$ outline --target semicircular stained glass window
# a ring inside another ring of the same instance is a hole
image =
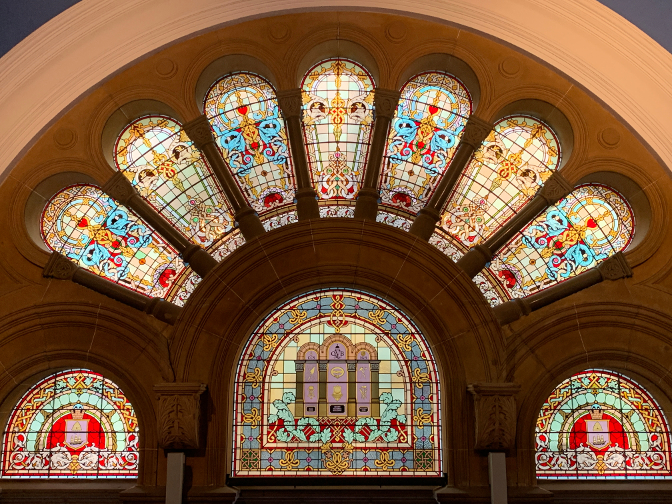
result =
[[[402,88],[400,101],[391,125],[383,166],[380,185],[382,203],[415,214],[424,206],[452,159],[467,120],[472,112],[472,101],[466,87],[452,75],[442,72],[428,72],[417,75],[408,81]]]
[[[481,243],[501,227],[532,198],[560,164],[560,146],[556,135],[547,124],[529,116],[517,115],[506,117],[500,120],[475,154],[461,176],[444,208],[440,226],[468,247]]]
[[[177,121],[165,116],[150,115],[139,118],[128,125],[119,136],[115,148],[115,161],[118,169],[127,176],[140,195],[185,236],[197,244],[207,248],[235,227],[232,212],[212,171]]]
[[[275,90],[270,83],[258,75],[246,71],[227,75],[216,81],[205,96],[204,111],[210,122],[223,156],[250,206],[261,215],[275,208],[293,204],[295,191],[293,170],[284,121],[280,114]]]
[[[576,374],[561,383],[551,394],[542,406],[535,429],[536,471],[537,478],[570,479],[574,478],[613,479],[631,479],[672,477],[669,428],[664,413],[656,401],[636,382],[618,373],[604,370],[591,369]]]
[[[41,223],[42,238],[50,249],[63,254],[79,266],[99,276],[147,296],[164,298],[168,295],[175,280],[186,267],[174,249],[139,217],[94,186],[82,184],[67,187],[51,198],[44,210]]]
[[[319,63],[308,71],[301,83],[304,107],[303,124],[305,143],[312,180],[320,201],[330,205],[355,203],[368,155],[373,119],[374,82],[369,73],[359,64],[346,59],[329,59]],[[326,216],[341,216],[337,210],[331,209],[321,215]]]
[[[242,477],[275,475],[301,477],[328,476],[441,476],[441,430],[438,374],[432,353],[418,328],[395,306],[372,295],[349,289],[316,290],[296,297],[268,315],[253,333],[243,351],[237,368],[235,391],[233,476]]]
[[[2,467],[2,478],[137,478],[139,453],[138,447],[139,429],[136,414],[131,404],[119,387],[110,380],[95,372],[83,369],[73,369],[53,374],[39,382],[24,395],[13,409],[4,432]]]
[[[527,296],[588,270],[614,254],[627,248],[634,235],[634,215],[626,199],[612,188],[598,184],[585,184],[575,188],[571,194],[546,210],[540,215],[495,255],[489,268],[505,289],[510,298]]]

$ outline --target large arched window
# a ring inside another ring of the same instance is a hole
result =
[[[145,295],[153,297],[167,297],[176,279],[185,268],[176,251],[151,228],[132,212],[102,192],[98,187],[82,184],[65,188],[50,199],[43,212],[41,229],[43,240],[49,248],[64,255],[77,264],[95,274]]]
[[[220,149],[247,201],[260,215],[275,208],[290,205],[294,202],[294,177],[284,121],[280,114],[275,91],[270,83],[258,75],[247,72],[237,72],[223,77],[214,83],[205,96],[204,111],[216,136]]]
[[[135,478],[138,474],[138,443],[139,429],[135,411],[125,395],[115,383],[99,374],[85,369],[73,369],[56,373],[40,381],[24,395],[13,409],[4,432],[3,443],[2,478]]]
[[[305,143],[313,183],[319,198],[330,205],[353,202],[357,196],[367,159],[373,120],[374,83],[369,73],[357,63],[346,59],[330,59],[318,63],[307,72],[302,83],[304,110],[303,122]],[[322,216],[339,215],[336,210],[323,209]]]
[[[466,87],[454,76],[441,72],[429,72],[416,75],[402,87],[400,101],[390,129],[380,184],[382,203],[415,214],[423,207],[452,160],[465,124],[472,112],[472,101]]]
[[[244,477],[275,474],[290,476],[441,476],[441,432],[438,373],[431,351],[419,330],[402,312],[388,302],[360,291],[340,289],[314,291],[289,301],[267,316],[250,338],[242,353],[236,374],[233,476]]]
[[[672,477],[669,428],[663,412],[657,402],[637,383],[621,374],[609,371],[590,369],[574,375],[560,384],[551,394],[542,407],[535,430],[536,472],[538,478],[605,478],[626,479]]]
[[[539,215],[536,219],[517,235],[493,258],[490,269],[505,289],[509,297],[524,297],[590,269],[617,252],[625,250],[630,243],[634,234],[634,215],[625,198],[612,188],[598,184],[586,184],[577,187],[571,194]]]

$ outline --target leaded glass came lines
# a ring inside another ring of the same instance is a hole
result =
[[[271,470],[274,476],[414,476],[441,476],[441,428],[438,374],[432,354],[419,330],[407,317],[390,303],[360,291],[334,289],[314,291],[295,298],[268,315],[252,335],[242,353],[236,376],[235,391],[233,477],[266,476]]]
[[[313,183],[319,198],[333,204],[355,202],[368,154],[373,118],[374,83],[368,72],[356,62],[343,59],[331,59],[319,63],[309,70],[302,82],[302,91],[304,107],[303,123],[305,144]]]
[[[536,473],[538,478],[567,479],[585,478],[596,479],[635,479],[668,478],[672,475],[669,428],[664,413],[656,401],[637,383],[621,374],[604,370],[589,369],[574,375],[560,384],[551,394],[542,406],[535,429]]]
[[[261,214],[278,207],[292,204],[294,199],[294,178],[291,158],[287,142],[287,135],[283,119],[280,115],[275,91],[269,82],[256,74],[241,72],[222,77],[211,88],[205,97],[204,110],[210,122],[223,156],[250,206]]]
[[[560,148],[556,135],[548,125],[535,118],[517,115],[504,118],[498,122],[465,169],[443,211],[440,226],[470,248],[484,241],[503,225],[534,196],[560,164]]]
[[[138,474],[139,450],[138,446],[139,428],[136,414],[131,404],[119,387],[110,380],[95,372],[83,369],[72,369],[54,374],[40,381],[22,397],[11,413],[4,433],[2,471],[2,478],[136,478]]]
[[[44,241],[49,248],[64,255],[81,267],[97,275],[145,295],[153,297],[166,297],[175,280],[184,269],[184,264],[174,249],[143,221],[129,210],[102,192],[99,188],[89,185],[73,185],[59,192],[48,203],[43,213],[41,230]]]
[[[467,120],[472,112],[471,97],[462,83],[451,75],[441,72],[429,72],[415,76],[402,87],[400,101],[390,129],[380,186],[382,203],[415,214],[424,206],[452,159]]]

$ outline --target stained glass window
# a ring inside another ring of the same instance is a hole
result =
[[[586,184],[577,187],[571,194],[541,214],[500,251],[493,259],[490,269],[504,287],[509,297],[524,297],[590,269],[617,252],[624,250],[629,244],[634,234],[634,215],[627,201],[614,189],[598,184]]]
[[[427,72],[414,77],[402,87],[400,101],[390,129],[380,186],[382,203],[415,214],[423,207],[450,163],[457,147],[465,124],[472,112],[471,97],[462,83],[451,75],[441,72]]]
[[[126,175],[142,197],[179,230],[196,244],[207,247],[233,228],[234,220],[228,204],[218,183],[211,170],[178,122],[168,117],[160,116],[144,116],[130,123],[121,133],[116,143],[115,158],[118,169]]]
[[[174,249],[136,215],[92,185],[75,185],[64,189],[51,198],[43,213],[41,230],[43,239],[49,248],[64,255],[80,266],[99,276],[151,297],[166,297],[174,281],[184,269],[184,264]]]
[[[233,475],[241,477],[268,475],[303,476],[441,476],[441,438],[438,375],[431,351],[419,330],[404,314],[390,303],[360,291],[345,289],[313,291],[289,301],[267,316],[252,335],[242,353],[236,376]]]
[[[216,136],[222,153],[249,204],[260,214],[277,207],[294,203],[294,177],[284,121],[280,114],[275,91],[271,84],[258,75],[245,72],[229,74],[218,80],[206,94],[204,109]]]
[[[42,380],[24,395],[11,413],[4,433],[2,467],[2,478],[136,478],[138,473],[138,443],[139,429],[135,411],[125,395],[115,383],[99,374],[85,369],[73,369],[56,373]]]
[[[667,477],[672,476],[669,427],[663,412],[657,402],[637,383],[621,374],[610,371],[591,369],[574,375],[560,384],[551,394],[542,407],[535,430],[536,468],[538,478],[562,478],[627,479]]]
[[[373,118],[374,83],[369,73],[357,63],[344,59],[330,59],[319,63],[309,70],[302,82],[302,91],[304,107],[303,125],[305,142],[313,184],[320,199],[329,200],[331,204],[354,202],[357,195],[368,154]]]
[[[560,164],[560,149],[557,137],[551,128],[540,120],[527,116],[508,116],[500,120],[475,154],[459,180],[444,209],[440,226],[470,247],[480,243],[489,237],[531,199]]]

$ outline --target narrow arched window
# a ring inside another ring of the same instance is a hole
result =
[[[374,82],[367,70],[357,63],[346,59],[330,59],[318,63],[307,72],[301,85],[304,105],[303,126],[306,149],[313,183],[319,198],[324,206],[353,203],[357,196],[368,155],[373,119]],[[322,208],[322,214],[326,216],[341,216],[337,209]]]
[[[50,199],[43,212],[41,230],[44,242],[50,249],[62,254],[81,267],[99,276],[147,296],[164,298],[168,296],[175,280],[186,267],[174,249],[148,225],[131,211],[102,192],[97,186],[81,184],[65,188]]]
[[[139,448],[139,428],[136,414],[129,400],[117,385],[100,374],[86,369],[73,369],[53,374],[42,380],[29,390],[14,407],[4,432],[2,466],[2,478],[136,478],[138,474]]]
[[[559,384],[544,403],[539,414],[535,430],[536,472],[538,478],[571,479],[638,479],[672,477],[669,428],[663,411],[653,397],[633,380],[615,372],[596,369],[590,369],[576,374]]]
[[[468,247],[481,243],[501,227],[534,196],[560,164],[560,147],[556,134],[547,124],[530,116],[517,115],[506,117],[500,120],[475,154],[459,180],[443,211],[440,226]]]
[[[364,476],[437,477],[442,474],[439,378],[431,350],[420,331],[406,315],[390,303],[370,294],[348,289],[314,291],[297,297],[279,307],[266,317],[251,336],[242,352],[236,374],[235,391],[233,477],[269,476],[316,477]]]
[[[634,216],[631,207],[622,195],[612,188],[598,184],[587,184],[576,187],[571,194],[546,210],[498,252],[491,262],[490,269],[506,290],[510,298],[527,296],[592,268],[615,253],[626,249],[634,234]]]
[[[392,123],[387,144],[380,184],[382,203],[413,214],[417,213],[426,203],[451,162],[467,120],[472,112],[472,100],[466,88],[455,76],[442,72],[425,72],[412,78],[402,88],[400,101]]]
[[[295,191],[293,170],[284,121],[280,114],[275,90],[271,84],[259,75],[247,72],[237,72],[223,77],[212,85],[205,98],[204,111],[209,120],[221,151],[249,205],[257,211],[260,215],[273,209],[293,204]]]

